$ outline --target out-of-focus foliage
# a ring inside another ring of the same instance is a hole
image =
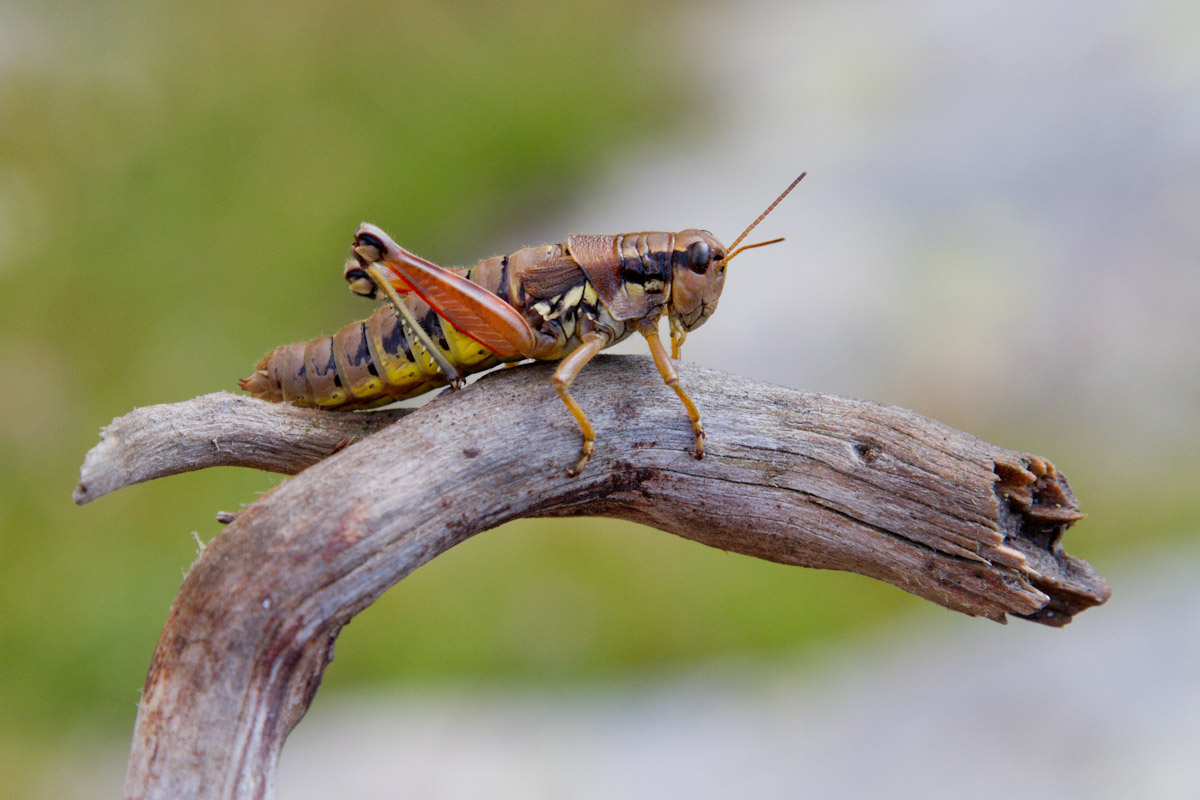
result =
[[[201,539],[219,534],[213,511],[238,506],[279,479],[247,471],[209,471],[128,489],[80,510],[68,501],[79,464],[102,424],[133,407],[227,388],[273,345],[326,333],[371,309],[348,293],[339,275],[351,232],[363,218],[381,223],[414,250],[457,264],[523,244],[514,232],[598,173],[622,146],[695,119],[679,69],[683,56],[652,34],[667,18],[642,12],[636,28],[607,1],[551,11],[512,3],[197,6],[179,3],[116,7],[63,3],[17,19],[10,32],[13,56],[0,66],[0,339],[8,359],[0,431],[5,457],[0,465],[0,750],[12,754],[83,724],[126,726],[168,605]],[[399,680],[594,679],[627,669],[746,649],[785,650],[806,636],[836,628],[845,615],[821,603],[822,587],[849,581],[864,587],[853,602],[880,603],[897,593],[856,578],[807,575],[599,521],[516,526],[468,544],[415,575],[347,630],[327,682]],[[763,608],[782,584],[804,614]]]
[[[131,489],[79,510],[68,501],[80,461],[103,423],[133,407],[229,388],[273,345],[326,333],[371,309],[349,295],[339,275],[353,229],[363,219],[377,220],[413,248],[455,264],[521,244],[512,229],[577,191],[621,146],[678,122],[687,96],[678,79],[679,53],[654,47],[655,14],[640,13],[647,26],[629,29],[619,1],[548,8],[518,3],[187,4],[44,3],[37,9],[4,9],[0,54],[0,340],[7,358],[0,426],[0,750],[9,755],[85,722],[128,725],[165,611],[196,548],[190,530],[207,539],[219,533],[211,512],[247,501],[278,479],[246,471],[214,471]],[[376,640],[341,657],[329,680],[439,673],[453,657],[461,674],[488,675],[499,660],[509,674],[538,669],[536,658],[496,657],[496,639],[432,623],[398,632],[427,642],[406,642],[381,615],[350,635]],[[461,595],[476,615],[513,607],[521,579],[488,578],[505,596]],[[557,550],[529,544],[525,568],[543,575]],[[416,591],[410,616],[437,606]],[[472,584],[471,565],[461,565],[453,582]],[[608,666],[652,658],[643,653],[608,660]]]

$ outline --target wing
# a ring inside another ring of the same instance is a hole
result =
[[[557,296],[580,284],[587,278],[574,256],[564,255],[539,261],[524,267],[519,277],[527,297],[538,299],[545,299]]]
[[[364,224],[357,230],[355,253],[361,258],[360,248],[369,253],[372,248],[379,251],[379,262],[396,276],[394,283],[398,291],[412,290],[441,316],[474,341],[503,357],[526,355],[532,351],[536,340],[533,331],[521,315],[509,304],[463,276],[419,257],[399,246],[377,226]]]

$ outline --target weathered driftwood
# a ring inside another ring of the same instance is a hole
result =
[[[605,357],[588,367],[575,392],[598,428],[597,456],[578,479],[564,475],[578,453],[579,432],[550,386],[550,364],[502,371],[377,431],[397,416],[341,415],[276,406],[221,393],[178,404],[139,409],[113,422],[85,462],[75,500],[81,503],[132,482],[216,464],[238,464],[298,474],[248,506],[193,564],[169,613],[151,665],[139,710],[125,793],[138,798],[270,798],[280,747],[313,698],[341,626],[416,567],[476,533],[520,517],[598,515],[631,519],[719,548],[788,564],[853,571],[883,580],[954,610],[1002,621],[1008,613],[1055,626],[1108,597],[1109,589],[1089,565],[1066,554],[1058,543],[1063,531],[1082,516],[1064,476],[1045,459],[1000,448],[901,408],[784,389],[680,364],[681,378],[703,411],[709,435],[705,460],[691,458],[692,427],[647,358]]]

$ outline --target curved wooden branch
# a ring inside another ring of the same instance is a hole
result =
[[[635,520],[712,546],[788,564],[854,571],[883,580],[957,611],[1003,621],[1007,613],[1055,626],[1109,597],[1108,587],[1089,565],[1064,553],[1058,540],[1081,515],[1065,477],[1045,459],[996,447],[904,409],[784,389],[681,364],[680,376],[706,417],[708,458],[693,460],[691,427],[648,359],[609,356],[590,366],[574,391],[598,427],[597,455],[579,479],[564,476],[579,447],[579,432],[550,386],[551,364],[498,372],[362,439],[386,417],[305,411],[218,393],[180,404],[141,409],[114,422],[84,463],[77,503],[139,480],[221,462],[300,473],[249,505],[194,563],[174,603],[153,658],[139,710],[126,787],[129,798],[259,798],[272,796],[275,767],[283,740],[309,707],[341,626],[413,569],[474,534],[520,517],[598,515]]]
[[[101,441],[86,454],[79,481],[73,493],[73,501],[81,506],[117,489],[154,479],[215,466],[243,466],[292,475],[355,441],[362,439],[410,413],[411,409],[384,410],[367,414],[343,414],[325,413],[219,392],[185,402],[137,408],[103,428]]]

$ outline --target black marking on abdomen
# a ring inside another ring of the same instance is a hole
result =
[[[431,309],[421,322],[422,326],[432,339],[436,340],[444,352],[449,353],[451,348],[445,334],[445,331],[441,323],[441,318]]]
[[[501,268],[497,295],[505,302],[512,305],[509,293],[509,255],[504,255],[501,260]]]
[[[390,354],[398,354],[402,352],[408,361],[414,361],[407,337],[404,332],[401,320],[393,314],[390,329],[383,338],[381,344],[386,352]]]
[[[367,341],[367,332],[365,323],[359,324],[359,338],[358,349],[350,359],[350,363],[355,366],[359,366],[365,361],[373,365],[369,351]]]

